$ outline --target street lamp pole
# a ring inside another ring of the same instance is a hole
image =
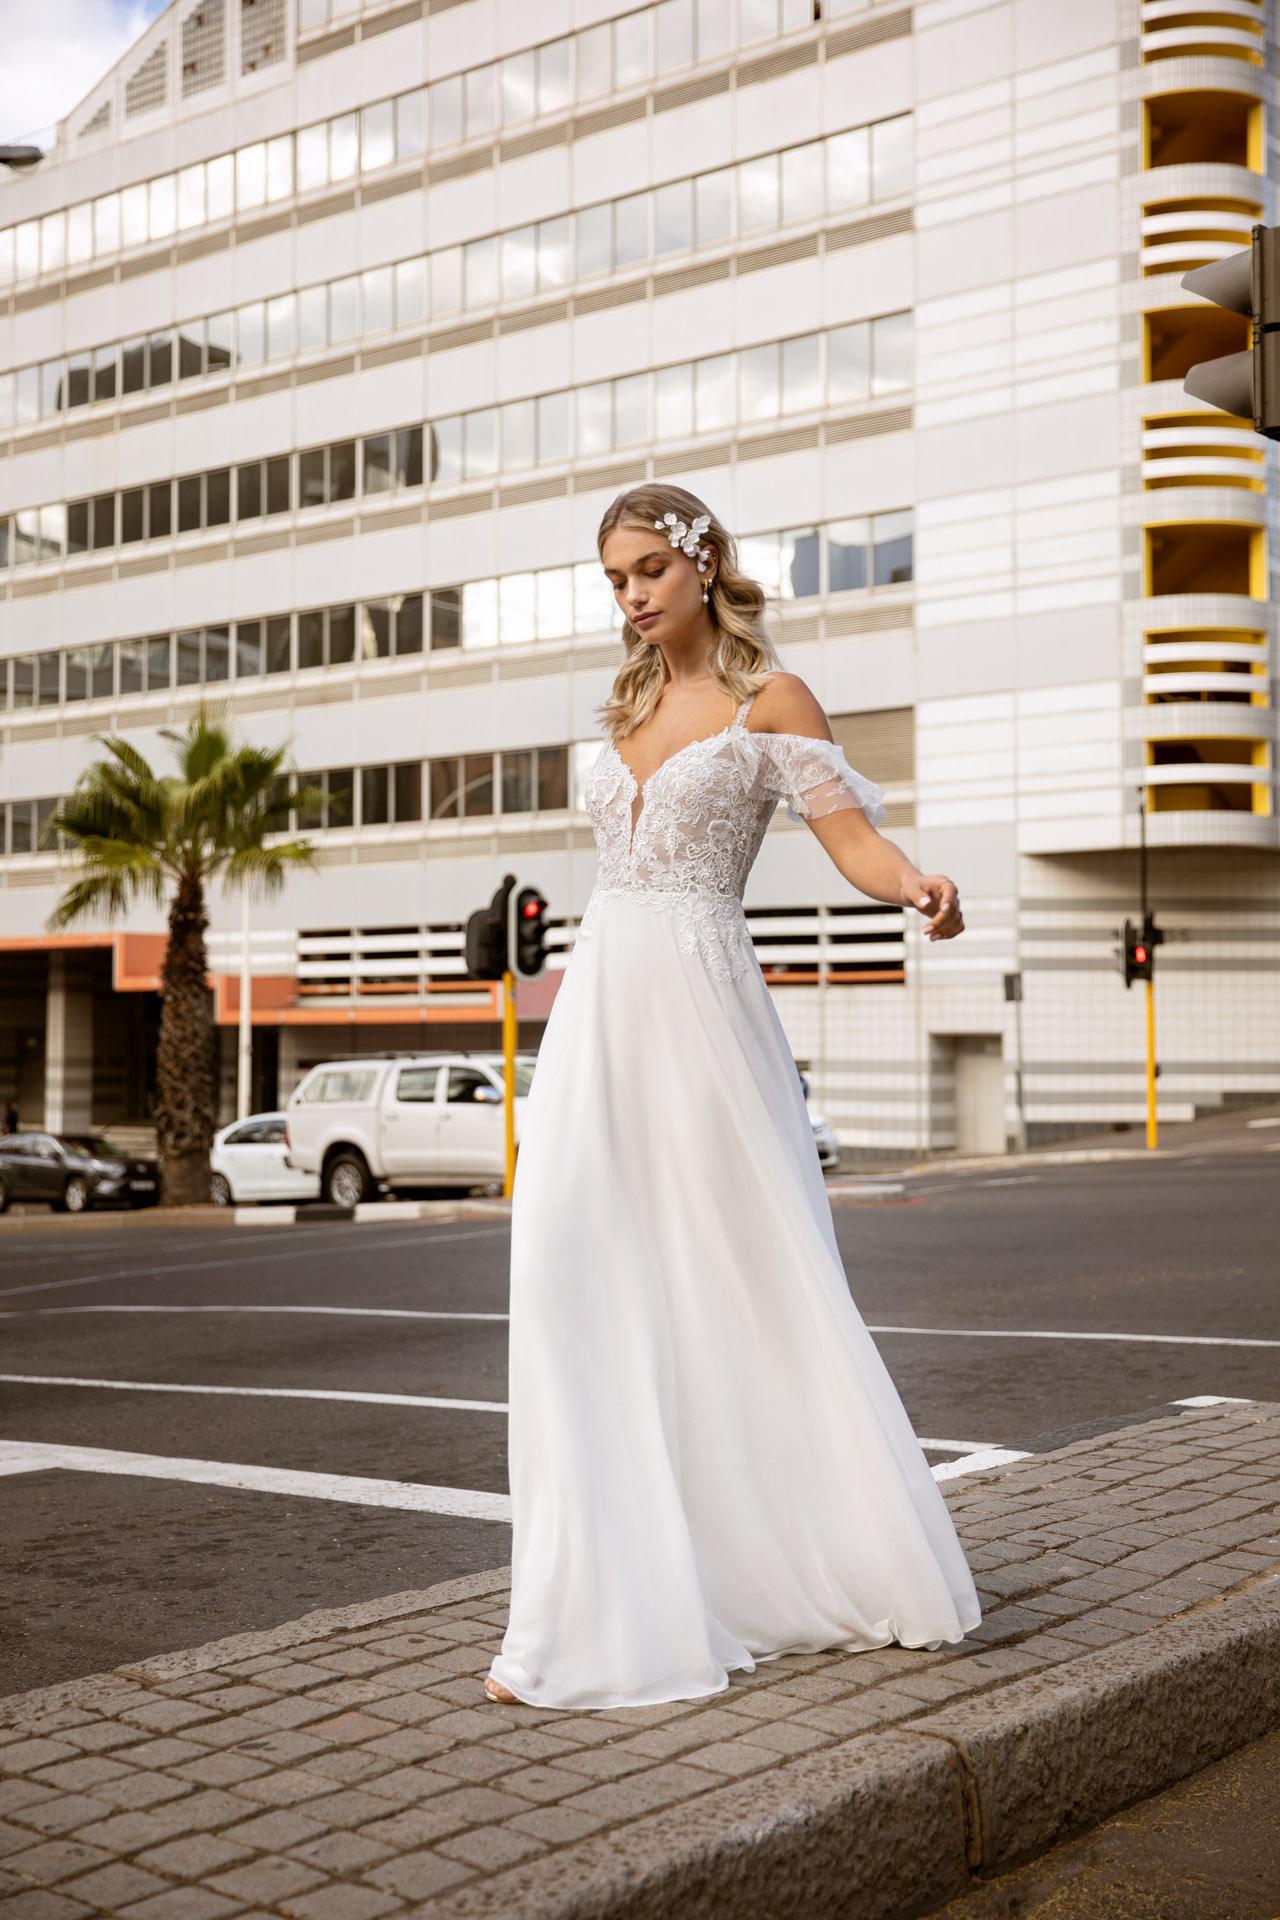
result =
[[[240,959],[237,1100],[237,1120],[242,1121],[248,1116],[251,1104],[252,1066],[252,1022],[251,1005],[252,983],[250,959],[250,902],[247,882],[241,885],[241,950]]]

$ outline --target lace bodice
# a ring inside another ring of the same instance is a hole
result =
[[[800,735],[751,731],[745,723],[755,695],[743,702],[731,724],[714,735],[686,744],[640,783],[610,741],[600,750],[587,779],[585,799],[599,856],[598,876],[578,930],[578,940],[588,936],[608,897],[624,891],[658,910],[674,912],[682,950],[699,954],[720,977],[737,978],[754,957],[742,905],[746,883],[778,801],[785,797],[791,819],[812,819],[860,805],[874,825],[884,819],[883,788],[855,771],[836,743]]]

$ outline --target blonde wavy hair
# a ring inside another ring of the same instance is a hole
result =
[[[596,537],[600,558],[608,535],[619,526],[656,534],[655,523],[671,510],[688,526],[705,513],[710,523],[700,542],[713,548],[716,560],[707,606],[717,637],[707,665],[719,686],[738,704],[765,684],[764,673],[781,665],[763,622],[767,599],[762,585],[739,569],[736,542],[708,505],[677,485],[654,481],[626,490],[614,499],[602,517]],[[625,654],[607,701],[596,710],[609,740],[615,740],[638,728],[653,713],[669,677],[661,650],[653,645],[625,618],[621,633]]]

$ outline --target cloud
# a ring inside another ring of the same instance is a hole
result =
[[[96,85],[161,9],[165,0],[39,0],[25,5],[22,0],[0,0],[4,47],[0,65],[0,141],[15,142],[43,135],[42,145],[51,140],[55,125]]]

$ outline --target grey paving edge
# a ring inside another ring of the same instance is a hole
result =
[[[512,1570],[507,1566],[452,1579],[425,1589],[416,1589],[338,1608],[316,1610],[273,1628],[253,1630],[97,1673],[62,1681],[30,1692],[0,1697],[0,1720],[38,1715],[70,1705],[92,1705],[121,1688],[217,1669],[221,1665],[292,1647],[333,1633],[374,1625],[409,1614],[508,1589]]]
[[[975,1874],[1005,1868],[1161,1789],[1280,1725],[1280,1577],[1275,1577],[1142,1636],[1141,1643],[1109,1647],[890,1731],[867,1733],[492,1877],[416,1909],[433,1920],[487,1920],[496,1915],[535,1914],[542,1920],[650,1920],[733,1914],[735,1920],[891,1920],[928,1911],[965,1890]]]

